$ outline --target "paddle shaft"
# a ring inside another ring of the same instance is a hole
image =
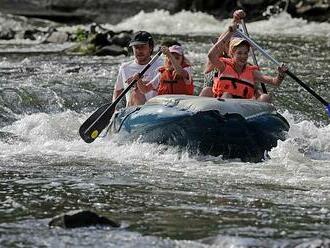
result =
[[[295,80],[299,84],[310,93],[324,105],[328,108],[329,108],[329,103],[315,92],[303,82],[296,76],[291,72],[288,70],[284,72]],[[262,48],[250,38],[239,30],[236,30],[237,34],[238,34],[245,39],[253,46],[261,52],[264,56],[270,60],[275,64],[278,66],[281,66],[281,64],[271,56]]]
[[[159,51],[152,59],[143,69],[139,74],[139,78],[132,81],[121,93],[103,113],[97,118],[90,128],[87,129],[85,133],[87,133],[91,129],[94,124],[100,120],[103,115],[116,106],[119,102],[126,94],[135,84],[144,74],[150,67],[158,58],[161,54],[163,52]]]
[[[118,103],[135,84],[144,74],[158,58],[160,56],[162,52],[160,50],[152,59],[143,69],[139,74],[139,78],[132,81],[122,92],[115,100],[111,105],[117,105]]]
[[[249,36],[249,33],[248,33],[246,25],[244,20],[242,19],[241,21],[244,33],[248,36]],[[254,51],[254,49],[250,49],[252,50],[252,56],[254,64],[258,66],[258,64]],[[263,83],[261,83],[261,85],[263,93],[267,94],[267,90],[265,84]]]
[[[140,73],[138,73],[139,77],[131,82],[121,93],[109,106],[104,105],[92,114],[81,126],[79,131],[80,135],[85,142],[90,143],[94,141],[105,127],[107,126],[115,110],[116,106],[119,102],[134,85],[144,74],[158,58],[162,53],[160,50],[152,59],[143,69]]]

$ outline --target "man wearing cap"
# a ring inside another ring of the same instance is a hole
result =
[[[114,89],[113,98],[113,102],[121,93],[132,81],[135,76],[144,69],[144,68],[150,61],[154,46],[153,38],[149,32],[143,31],[139,31],[134,33],[129,46],[133,48],[134,60],[123,63],[120,67]],[[143,104],[147,100],[155,96],[158,92],[152,91],[144,94],[140,92],[136,86],[132,91],[126,94],[126,106],[138,105]],[[156,76],[158,72],[158,68],[162,66],[163,62],[160,58],[151,65],[151,67],[143,74],[143,81],[150,81]]]

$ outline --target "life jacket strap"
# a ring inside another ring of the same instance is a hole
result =
[[[255,87],[254,85],[248,82],[244,81],[243,80],[229,77],[220,77],[220,80],[227,80],[232,82],[234,88],[236,89],[237,87],[236,83],[240,83],[241,84],[246,85],[254,89]]]
[[[176,80],[163,80],[164,83],[173,84],[175,84],[179,82]]]

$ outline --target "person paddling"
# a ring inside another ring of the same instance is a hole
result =
[[[218,72],[217,68],[213,65],[209,59],[207,57],[207,60],[204,66],[204,68],[203,72],[205,77],[204,80],[204,84],[203,88],[200,93],[199,96],[203,96],[212,97],[214,96],[212,89],[214,79],[218,76]],[[232,22],[239,22],[241,18],[245,18],[245,12],[242,10],[236,10],[233,14],[233,18]],[[231,38],[226,40],[224,46],[225,47],[223,52],[222,57],[229,58],[229,45],[230,39],[232,39],[235,37],[231,37]],[[218,40],[223,38],[227,33],[225,32],[220,34],[220,36],[216,38],[212,38],[212,45],[214,45],[217,41]]]
[[[154,46],[154,42],[153,38],[149,32],[143,31],[139,31],[134,33],[129,45],[133,50],[134,60],[124,63],[120,66],[117,78],[114,89],[113,97],[113,101],[117,98],[124,89],[133,81],[135,77],[150,61]],[[142,104],[147,100],[155,96],[158,93],[155,91],[151,91],[144,94],[136,87],[126,94],[126,106],[138,105]],[[162,66],[163,62],[161,59],[157,59],[145,73],[143,76],[143,79],[149,81],[153,79],[158,73],[158,68]]]
[[[217,42],[212,46],[208,54],[208,58],[212,64],[218,71],[218,76],[214,78],[214,81],[212,91],[214,97],[229,98],[233,98],[256,99],[262,101],[269,102],[270,98],[268,94],[262,94],[258,96],[255,95],[255,82],[265,83],[279,86],[282,82],[285,76],[285,72],[288,68],[283,64],[278,68],[278,75],[275,77],[268,76],[261,73],[258,67],[248,64],[247,60],[249,54],[250,46],[249,42],[241,38],[234,37],[236,38],[231,39],[241,18],[245,16],[245,12],[239,11],[240,15],[236,16],[232,25],[230,25],[227,32],[219,38]],[[230,58],[224,58],[223,55],[226,48],[225,44],[230,40],[229,45],[229,54]]]
[[[169,94],[180,94],[193,95],[194,91],[194,86],[192,78],[191,65],[184,55],[184,51],[182,46],[174,45],[169,47],[163,46],[160,48],[165,56],[164,66],[159,69],[159,73],[157,75],[152,81],[148,82],[144,82],[140,80],[136,83],[140,91],[145,93],[149,92],[153,90],[157,90],[158,95]]]

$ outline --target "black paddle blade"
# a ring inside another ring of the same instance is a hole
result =
[[[102,106],[98,109],[83,123],[79,129],[79,133],[81,137],[86,143],[90,143],[94,141],[99,135],[102,131],[103,129],[107,127],[113,114],[115,110],[115,105],[109,103]]]

